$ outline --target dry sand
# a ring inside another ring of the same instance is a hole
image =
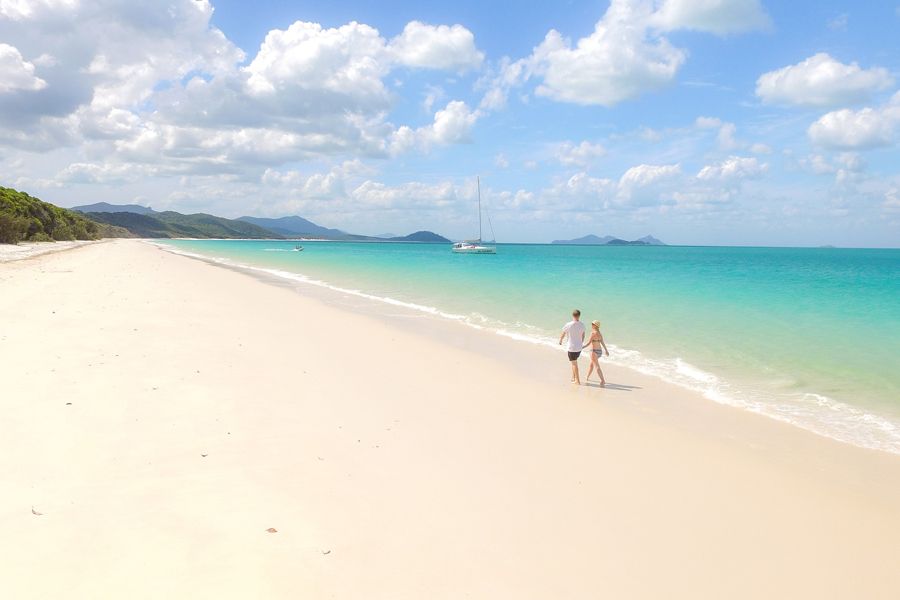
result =
[[[22,242],[18,244],[0,244],[0,263],[30,258],[45,254],[57,252],[85,245],[100,243],[92,241],[58,241],[56,242]]]
[[[715,405],[683,390],[623,369],[608,368],[609,390],[568,385],[564,359],[550,365],[537,350],[449,324],[398,313],[378,316],[344,308],[345,299],[291,286],[269,285],[251,276],[165,252],[137,240],[122,240],[0,265],[0,598],[338,598],[342,599],[821,598],[897,598],[900,582],[900,457],[839,444],[761,417]]]

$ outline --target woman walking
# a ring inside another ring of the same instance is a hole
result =
[[[590,355],[590,365],[588,373],[585,379],[587,382],[595,369],[600,378],[600,385],[604,386],[606,382],[598,360],[603,354],[604,349],[606,351],[606,355],[609,356],[609,352],[606,346],[602,335],[600,331],[600,323],[597,319],[591,322],[592,331],[588,342],[584,344],[583,348],[587,348],[589,344],[592,348]]]

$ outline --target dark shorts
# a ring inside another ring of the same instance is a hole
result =
[[[569,361],[576,361],[580,356],[581,352],[579,351],[574,352],[570,351],[567,352]]]

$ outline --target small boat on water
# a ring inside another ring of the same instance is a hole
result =
[[[303,251],[303,247],[300,245],[296,245],[293,249],[293,251]]]
[[[479,233],[477,240],[470,240],[453,243],[452,250],[453,253],[467,254],[496,254],[496,247],[492,245],[486,244],[482,241],[482,216],[480,186],[480,177],[476,178],[477,185]]]

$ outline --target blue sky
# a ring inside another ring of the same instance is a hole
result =
[[[595,233],[631,238],[651,233],[673,244],[900,246],[900,2],[776,2],[753,0],[626,0],[583,2],[454,2],[432,7],[412,2],[260,2],[173,0],[144,8],[121,0],[0,2],[0,181],[66,207],[100,200],[227,216],[300,214],[319,223],[361,233],[431,229],[452,237],[467,237],[474,231],[474,176],[481,175],[483,196],[500,240],[540,242]]]

